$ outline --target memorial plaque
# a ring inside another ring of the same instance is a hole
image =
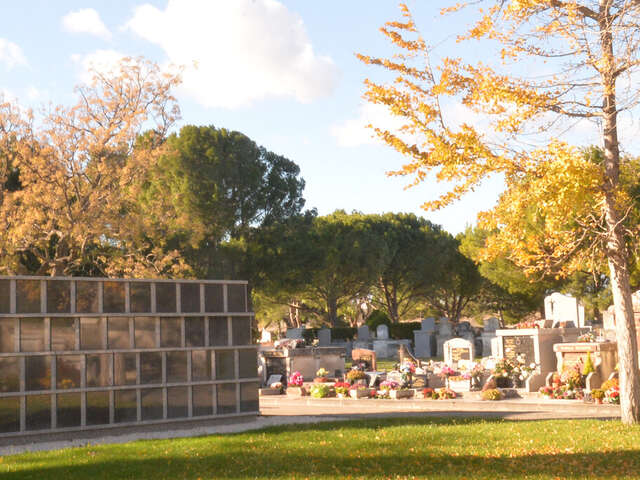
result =
[[[451,347],[451,357],[452,361],[456,362],[460,360],[471,360],[470,348],[453,347],[452,349]]]
[[[504,358],[515,361],[520,354],[524,355],[525,364],[529,364],[535,362],[535,351],[533,337],[529,335],[527,336],[521,335],[523,336],[503,336],[503,346]]]

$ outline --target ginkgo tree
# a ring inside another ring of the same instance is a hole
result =
[[[424,208],[442,208],[477,187],[488,175],[503,175],[506,187],[497,207],[483,216],[484,223],[498,232],[487,241],[487,251],[499,249],[508,252],[510,260],[535,272],[566,274],[602,259],[608,267],[614,305],[618,345],[622,420],[626,423],[640,422],[640,383],[629,269],[631,199],[620,186],[623,166],[617,120],[622,111],[633,111],[640,99],[640,89],[634,80],[640,66],[640,2],[634,0],[479,0],[453,5],[440,11],[445,17],[474,9],[474,23],[457,37],[459,44],[477,42],[476,48],[496,48],[496,62],[445,56],[436,60],[433,46],[422,36],[407,5],[401,4],[402,20],[388,22],[381,30],[400,51],[390,58],[358,55],[365,63],[380,66],[392,73],[392,81],[366,81],[365,97],[370,102],[387,106],[390,113],[402,119],[405,124],[398,131],[372,125],[379,138],[410,159],[400,170],[390,173],[412,177],[415,185],[431,175],[454,186],[439,198],[425,203]],[[590,161],[562,135],[568,125],[591,120],[597,124],[602,145],[602,162]],[[469,111],[468,121],[454,125],[447,110],[457,104]]]

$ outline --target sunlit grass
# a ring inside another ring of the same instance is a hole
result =
[[[38,479],[183,478],[464,478],[640,478],[640,427],[625,427],[618,421],[583,420],[515,421],[467,419],[412,418],[408,419],[380,419],[279,427],[247,433],[185,439],[135,442],[121,445],[107,445],[4,457],[0,463],[0,475],[3,479],[26,478]]]

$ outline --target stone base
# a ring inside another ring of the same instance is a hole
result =
[[[407,390],[393,390],[389,391],[389,394],[390,398],[394,399],[411,398],[414,396],[414,390],[410,389],[405,389]]]
[[[283,391],[279,389],[271,388],[262,388],[260,389],[259,390],[259,395],[262,396],[280,395],[283,394]]]

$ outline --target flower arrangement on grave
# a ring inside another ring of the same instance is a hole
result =
[[[453,369],[447,365],[444,365],[440,370],[439,376],[445,380],[457,374],[457,372]]]
[[[381,382],[379,386],[379,389],[388,391],[389,390],[397,390],[399,389],[401,385],[397,382],[390,380],[386,380],[382,382]]]
[[[407,388],[411,385],[412,381],[412,376],[416,370],[416,366],[413,362],[405,361],[400,368],[402,383],[403,388]]]
[[[270,389],[277,390],[281,392],[282,392],[283,388],[283,386],[282,382],[273,382],[269,387]]]
[[[317,383],[311,386],[310,393],[311,397],[316,398],[325,398],[329,396],[331,390],[330,386],[324,383]]]
[[[376,391],[371,389],[365,385],[356,383],[349,387],[349,394],[354,398],[372,397],[376,396]]]
[[[605,396],[605,391],[602,389],[592,389],[590,395],[591,393],[591,398],[594,399],[595,403],[599,404],[603,403],[603,400]]]
[[[538,324],[534,321],[522,321],[513,326],[517,329],[525,329],[540,328]]]
[[[496,363],[492,373],[495,377],[511,378],[514,367],[514,364],[508,359],[501,359]]]
[[[503,393],[498,389],[494,389],[489,389],[482,392],[481,397],[483,400],[494,401],[502,400],[504,397]]]
[[[304,379],[302,374],[298,371],[295,371],[290,377],[288,382],[288,386],[293,387],[302,387],[304,382]]]
[[[329,373],[326,369],[322,368],[320,368],[316,373],[316,377],[314,378],[314,382],[319,383],[327,382],[328,380]]]
[[[604,402],[611,404],[619,404],[620,402],[619,380],[617,378],[613,378],[606,381],[601,385],[601,388],[604,392]]]
[[[358,381],[359,380],[365,380],[367,377],[364,371],[357,369],[353,369],[348,372],[347,371],[346,377],[347,381],[352,384]]]
[[[428,388],[424,388],[422,391],[423,398],[428,399],[433,399],[436,394],[435,390],[431,388],[426,387]]]
[[[336,394],[344,396],[345,395],[347,395],[351,386],[349,383],[345,382],[335,382],[334,387]]]
[[[562,371],[560,376],[562,383],[568,387],[568,389],[573,390],[584,387],[584,380],[582,374],[582,365],[579,361],[578,363],[568,366],[567,365],[563,366]]]
[[[446,388],[441,388],[436,391],[437,395],[437,399],[443,400],[450,399],[455,399],[457,396],[456,392],[450,389],[445,387]]]
[[[555,397],[554,396],[554,387],[550,386],[544,386],[539,388],[539,393],[542,395],[551,398]]]
[[[596,337],[592,330],[581,335],[577,337],[577,342],[582,343],[592,343],[596,341]]]

